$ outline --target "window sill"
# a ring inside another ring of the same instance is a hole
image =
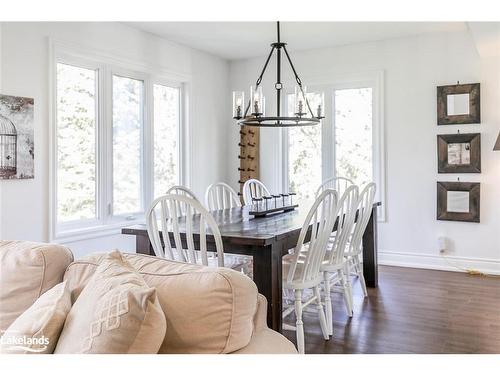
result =
[[[105,225],[101,225],[89,227],[68,230],[58,231],[52,236],[51,241],[66,244],[81,241],[121,234],[121,228],[128,226],[140,224],[144,224],[146,221],[137,219],[138,220],[126,220]]]

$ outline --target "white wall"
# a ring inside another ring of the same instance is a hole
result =
[[[150,64],[181,74],[191,76],[192,95],[190,99],[190,116],[192,155],[191,187],[201,197],[208,184],[224,178],[226,172],[225,155],[226,135],[225,126],[230,110],[228,87],[228,63],[224,60],[165,40],[118,23],[4,23],[2,33],[2,94],[35,97],[35,179],[20,181],[0,181],[0,203],[1,211],[0,238],[47,241],[49,236],[48,213],[48,162],[49,96],[48,37],[146,64]],[[130,251],[134,249],[133,239],[127,236],[115,236],[68,244],[79,257],[87,252],[117,248]]]
[[[2,30],[3,26],[1,22],[0,24],[0,93],[2,93]],[[0,238],[4,238],[2,236],[2,223],[3,219],[2,210],[2,200],[1,198],[3,193],[2,192],[3,186],[0,182]]]
[[[379,258],[382,263],[444,269],[456,269],[437,254],[437,237],[444,235],[449,238],[452,246],[449,261],[460,266],[473,267],[486,271],[500,273],[500,152],[494,153],[492,149],[500,127],[500,62],[498,58],[480,59],[468,31],[454,33],[438,34],[291,53],[295,66],[305,85],[310,77],[323,77],[327,80],[345,75],[384,70],[385,79],[386,193],[387,221],[379,225]],[[454,181],[458,175],[437,175],[436,134],[455,133],[459,128],[461,132],[482,132],[482,174],[459,174],[461,181],[481,181],[481,224],[436,221],[436,181]],[[481,82],[482,125],[436,126],[436,86],[458,82],[464,83]],[[264,129],[261,136],[261,179],[275,191],[281,188],[280,172],[281,158],[279,131]],[[247,90],[255,81],[265,60],[261,58],[232,62],[230,66],[230,90]],[[237,187],[237,148],[238,130],[233,121],[228,124],[232,141],[229,146],[227,180]],[[272,88],[275,78],[274,64],[264,76],[267,109],[274,112],[274,93]]]

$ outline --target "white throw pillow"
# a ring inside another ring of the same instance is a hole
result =
[[[118,251],[113,251],[103,259],[89,282],[81,292],[69,313],[54,353],[62,353],[75,354],[79,353],[100,354],[122,354],[131,353],[156,354],[165,337],[166,329],[166,319],[158,300],[155,288],[150,288],[145,282],[141,276]]]
[[[42,295],[10,325],[0,340],[0,352],[4,354],[26,354],[33,353],[48,354],[53,353],[55,347],[67,316],[71,308],[71,295],[66,281],[55,286]]]

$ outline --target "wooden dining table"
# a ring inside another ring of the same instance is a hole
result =
[[[219,227],[223,242],[224,253],[244,255],[253,257],[253,280],[257,286],[259,292],[267,298],[268,304],[268,326],[281,333],[282,325],[282,257],[295,247],[306,216],[312,204],[299,202],[299,207],[292,211],[256,218],[248,214],[251,206],[247,206],[215,211],[211,212]],[[376,202],[373,206],[371,216],[363,236],[363,272],[368,287],[377,287],[378,278],[377,267],[377,209],[382,203]],[[122,228],[122,234],[134,235],[136,242],[136,253],[155,255],[147,233],[146,224],[139,224]],[[212,237],[208,232],[207,237],[207,250],[215,252],[215,244]],[[181,225],[181,237],[184,231]]]

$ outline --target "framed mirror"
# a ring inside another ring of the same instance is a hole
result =
[[[441,86],[437,86],[437,103],[438,125],[467,124],[480,123],[480,83],[464,84]]]
[[[462,182],[437,182],[437,220],[475,222],[480,222],[480,183]]]
[[[447,116],[469,115],[470,113],[469,102],[470,104],[470,96],[469,92],[464,94],[451,94],[447,95]]]
[[[457,134],[437,135],[438,169],[438,173],[481,173],[481,133],[468,133],[466,134]]]

